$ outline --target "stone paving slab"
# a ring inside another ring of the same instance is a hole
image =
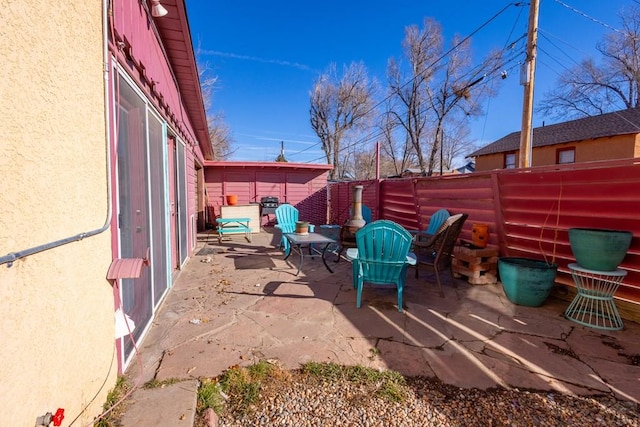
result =
[[[309,361],[355,364],[436,378],[453,385],[466,388],[516,387],[579,394],[611,394],[623,399],[640,402],[640,325],[625,321],[624,331],[602,331],[584,327],[564,318],[565,301],[550,299],[541,307],[520,307],[509,302],[499,285],[472,286],[462,280],[456,280],[457,287],[444,275],[444,298],[440,296],[433,275],[424,274],[418,279],[408,270],[403,312],[398,311],[396,289],[364,287],[361,309],[355,307],[356,293],[352,286],[351,265],[345,261],[329,263],[334,273],[328,272],[319,258],[306,260],[301,274],[296,276],[297,260],[292,257],[285,261],[281,251],[273,247],[270,233],[255,234],[252,244],[204,239],[198,254],[189,261],[162,305],[137,356],[143,365],[142,375],[137,372],[138,361],[133,361],[127,374],[135,381],[179,379],[180,383],[158,390],[139,390],[135,392],[123,426],[190,425],[187,417],[174,424],[182,415],[192,413],[183,405],[195,405],[196,378],[217,376],[232,365],[249,365],[261,359],[276,359],[287,368],[294,369]],[[143,421],[136,413],[163,414],[162,423],[150,416]],[[164,394],[173,395],[174,413],[167,414],[172,406],[164,401]]]
[[[150,389],[138,389],[128,403],[127,409],[121,421],[123,426],[150,427],[154,426],[173,427],[182,427],[193,426],[195,418],[196,399],[198,384],[198,380],[190,379],[167,387]]]

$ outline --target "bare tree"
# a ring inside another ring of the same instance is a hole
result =
[[[408,61],[410,70],[405,73],[402,69],[402,64],[392,58],[388,62],[387,73],[390,95],[396,102],[397,108],[390,110],[397,122],[405,130],[407,141],[413,149],[422,172],[426,172],[426,165],[423,155],[423,144],[425,128],[427,121],[424,114],[425,106],[425,95],[427,86],[437,71],[439,66],[437,61],[442,51],[442,33],[440,25],[432,19],[426,18],[423,23],[423,29],[419,29],[416,25],[410,26],[405,29],[405,37],[402,43],[404,54]]]
[[[386,112],[384,113],[378,126],[380,129],[380,144],[381,148],[380,159],[380,164],[381,174],[399,176],[416,161],[415,151],[406,132],[398,132],[401,128],[389,99],[388,99]]]
[[[217,160],[226,160],[232,155],[235,150],[232,147],[232,141],[230,128],[224,119],[223,113],[210,113],[208,116],[208,126],[209,136],[212,146],[214,157]]]
[[[355,153],[354,158],[354,179],[359,180],[364,180],[375,179],[376,171],[376,156],[375,149],[369,149],[367,150],[362,150]]]
[[[474,145],[471,140],[471,132],[466,120],[457,118],[449,118],[443,125],[443,132],[441,132],[441,159],[437,159],[437,164],[441,166],[443,171],[448,171],[452,169],[454,160],[463,156],[470,151],[470,147]]]
[[[502,56],[497,52],[492,52],[478,66],[472,67],[470,44],[469,40],[460,40],[457,36],[453,40],[451,49],[445,53],[441,26],[431,18],[425,18],[422,30],[415,26],[407,27],[403,43],[404,53],[408,60],[411,69],[405,73],[394,59],[390,60],[387,73],[391,95],[395,98],[398,109],[394,111],[398,121],[405,130],[412,147],[422,174],[431,175],[438,161],[436,156],[441,148],[440,137],[447,117],[458,114],[460,118],[466,118],[480,113],[479,103],[482,97],[494,94],[486,88],[475,87],[485,75],[496,71]]]
[[[491,52],[479,66],[471,69],[471,56],[469,40],[462,42],[455,36],[452,43],[454,47],[448,56],[448,60],[436,79],[427,88],[427,103],[429,107],[428,115],[433,121],[433,131],[429,154],[427,175],[432,175],[435,167],[440,161],[436,159],[437,153],[445,151],[442,137],[447,119],[453,116],[453,120],[462,123],[466,122],[467,118],[481,113],[480,102],[485,97],[491,94],[488,89],[476,85],[480,83],[488,73],[495,71],[500,63],[501,57],[498,52]]]
[[[213,74],[207,62],[200,62],[199,60],[197,64],[204,107],[207,116],[209,139],[212,146],[213,153],[215,160],[224,160],[230,157],[234,151],[232,147],[233,141],[230,128],[225,120],[222,112],[212,112],[214,94],[218,83],[218,76]],[[197,48],[197,54],[201,51]]]
[[[608,34],[596,47],[603,58],[602,64],[598,64],[591,58],[584,59],[581,63],[567,70],[560,75],[555,88],[548,92],[538,106],[539,111],[545,115],[558,119],[569,119],[597,115],[616,110],[640,107],[640,10],[636,5],[622,11],[619,15],[622,26],[621,30]]]
[[[341,156],[341,144],[349,132],[359,130],[367,126],[367,119],[373,112],[373,100],[375,89],[375,82],[369,81],[366,68],[362,62],[343,67],[342,77],[338,77],[335,64],[330,65],[327,71],[318,77],[310,93],[310,114],[311,126],[320,139],[328,164],[332,164],[334,168],[329,175],[329,179],[336,179],[344,176],[347,162],[346,156]]]

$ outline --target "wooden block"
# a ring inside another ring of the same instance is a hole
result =
[[[496,284],[497,282],[497,277],[494,275],[489,273],[482,276],[475,278],[469,278],[467,282],[473,285],[479,285]]]
[[[490,284],[497,283],[496,268],[483,269],[477,268],[479,266],[466,266],[460,263],[452,263],[452,273],[455,278],[466,278],[469,283],[474,285],[483,284]]]
[[[478,249],[466,247],[467,246],[458,245],[454,247],[454,256],[460,255],[470,257],[487,257],[498,256],[498,249],[490,247],[484,248],[478,248]]]

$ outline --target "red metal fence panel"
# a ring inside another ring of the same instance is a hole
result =
[[[621,266],[628,274],[616,294],[619,299],[640,303],[640,160],[629,159],[621,161],[597,162],[526,169],[504,170],[438,177],[340,183],[330,184],[330,223],[343,224],[348,218],[351,205],[351,190],[354,185],[364,185],[363,200],[375,212],[374,219],[381,218],[393,220],[410,229],[427,228],[430,216],[438,209],[445,208],[453,214],[465,212],[469,215],[460,238],[470,241],[473,223],[487,223],[490,230],[489,245],[498,247],[501,256],[523,256],[541,259],[555,259],[559,266],[558,283],[574,286],[567,265],[575,261],[568,239],[568,229],[573,227],[627,230],[633,233],[631,246]]]
[[[363,185],[362,199],[362,203],[372,209],[372,217],[374,220],[382,217],[380,214],[380,205],[378,193],[378,181],[374,180],[368,181],[355,181],[336,183],[329,183],[329,196],[330,200],[328,208],[329,223],[343,225],[350,217],[350,211],[352,207],[352,194],[354,185]]]

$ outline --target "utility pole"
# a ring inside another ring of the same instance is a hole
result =
[[[380,143],[378,140],[376,143],[376,148],[375,155],[376,159],[375,172],[375,179],[378,180],[380,179]]]
[[[521,77],[524,88],[524,94],[522,118],[522,126],[520,138],[519,163],[519,168],[524,168],[531,167],[532,145],[532,120],[534,89],[534,85],[536,62],[537,39],[539,4],[539,0],[531,0],[528,25],[527,48],[527,54],[524,73]]]
[[[440,130],[440,175],[442,178],[443,174],[443,161],[444,157],[443,153],[444,149],[444,131],[442,127]]]

